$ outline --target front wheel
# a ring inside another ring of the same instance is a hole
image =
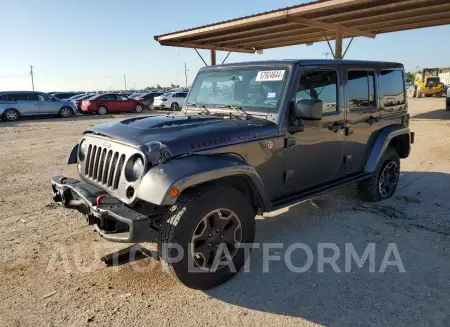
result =
[[[196,289],[209,289],[230,280],[244,264],[246,251],[242,245],[246,243],[253,243],[255,231],[255,212],[241,192],[233,188],[216,185],[192,190],[187,194],[180,196],[176,204],[171,207],[162,225],[159,240],[159,250],[162,263],[172,276],[188,287]]]
[[[173,104],[172,102],[171,109],[173,111],[177,111],[179,110],[179,106],[178,103],[174,102]]]
[[[370,178],[364,180],[358,184],[358,187],[361,198],[366,201],[373,202],[384,200],[389,198],[394,194],[397,187],[400,173],[400,159],[397,150],[393,147],[388,147],[376,167]]]

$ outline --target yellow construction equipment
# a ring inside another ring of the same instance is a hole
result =
[[[421,71],[416,72],[414,81],[412,86],[408,90],[408,97],[415,98],[413,97],[420,98],[424,96],[426,97],[430,97],[434,95],[438,96],[442,96],[444,92],[444,85],[440,81],[438,68],[426,68]]]

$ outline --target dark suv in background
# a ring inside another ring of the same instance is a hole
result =
[[[175,278],[190,287],[204,289],[213,287],[231,278],[244,265],[245,251],[241,244],[254,242],[256,215],[283,207],[350,183],[357,183],[360,196],[367,201],[379,201],[391,197],[395,192],[400,174],[400,159],[408,157],[415,135],[410,132],[403,65],[398,63],[336,60],[286,60],[230,64],[204,67],[200,70],[187,97],[181,114],[150,117],[134,117],[126,120],[97,125],[87,129],[69,155],[69,164],[75,164],[81,181],[55,175],[51,182],[54,200],[78,209],[105,239],[115,242],[148,242],[157,237],[162,263]],[[184,255],[178,258],[180,247]]]

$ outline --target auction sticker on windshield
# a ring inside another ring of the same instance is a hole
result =
[[[277,81],[282,80],[285,72],[285,70],[273,70],[269,71],[259,71],[257,74],[255,81]]]

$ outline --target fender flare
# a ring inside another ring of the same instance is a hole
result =
[[[377,135],[365,165],[364,171],[368,173],[372,173],[375,169],[378,163],[391,141],[393,139],[398,136],[403,135],[407,135],[409,142],[409,148],[411,143],[411,133],[409,128],[402,125],[392,125],[384,128]]]
[[[79,144],[78,142],[74,144],[67,158],[67,163],[68,165],[75,164],[78,162],[78,152]]]
[[[172,187],[178,188],[180,194],[189,187],[216,180],[224,177],[241,175],[247,177],[251,183],[253,190],[257,192],[258,199],[264,211],[269,211],[272,206],[271,202],[265,191],[264,185],[259,175],[253,167],[238,157],[231,155],[192,155],[190,156],[171,160],[163,164],[159,164],[153,167],[146,173],[141,182],[137,194],[137,198],[158,205],[172,205],[176,203],[176,198],[171,198],[168,193]]]

